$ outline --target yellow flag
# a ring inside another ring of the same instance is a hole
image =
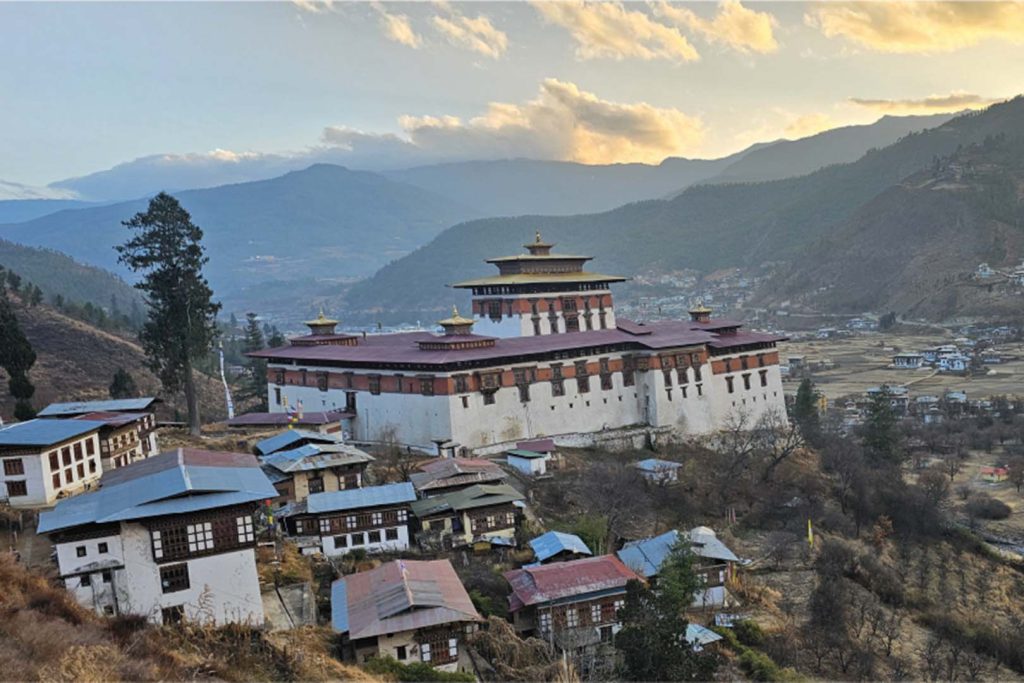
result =
[[[811,519],[808,519],[807,526],[807,536],[808,542],[810,547],[813,547],[814,543],[814,539],[813,530]]]

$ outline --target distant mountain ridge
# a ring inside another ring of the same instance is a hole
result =
[[[719,183],[758,182],[806,175],[829,165],[855,161],[869,150],[889,146],[905,135],[941,125],[956,115],[951,113],[922,116],[885,116],[871,124],[840,127],[796,140],[781,140],[743,155],[706,182]]]
[[[288,283],[313,276],[345,280],[363,277],[426,242],[448,226],[476,215],[474,211],[421,189],[386,179],[376,174],[327,165],[316,165],[272,179],[177,193],[178,198],[204,231],[204,241],[210,260],[206,272],[219,297],[261,282],[266,287],[288,288]],[[20,243],[63,250],[89,263],[124,274],[113,247],[129,237],[121,222],[147,206],[146,198],[133,201],[56,213],[26,222],[0,226],[0,236]],[[292,295],[300,299],[304,292],[297,290]]]
[[[549,240],[595,256],[602,271],[629,275],[653,269],[670,270],[690,267],[707,273],[722,267],[754,265],[770,261],[791,261],[809,245],[826,236],[872,198],[941,157],[954,153],[959,146],[979,142],[990,135],[1024,136],[1024,97],[978,112],[957,117],[936,128],[905,136],[892,146],[869,152],[856,162],[830,166],[801,177],[747,184],[705,184],[691,187],[672,199],[640,202],[602,213],[568,217],[534,216],[473,221],[452,227],[426,246],[384,268],[368,280],[355,284],[348,294],[347,305],[352,314],[409,320],[444,308],[466,296],[444,288],[447,283],[490,272],[484,258],[521,251],[519,245],[539,228]]]

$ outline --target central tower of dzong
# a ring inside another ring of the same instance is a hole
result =
[[[524,245],[528,253],[490,259],[486,262],[496,265],[499,271],[498,275],[456,283],[453,287],[472,290],[472,310],[477,334],[501,337],[534,336],[616,328],[610,284],[625,281],[624,277],[584,271],[584,264],[593,257],[552,253],[553,244],[545,242],[537,231],[534,242]]]

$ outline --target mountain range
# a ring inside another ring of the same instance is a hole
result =
[[[230,297],[234,291],[254,286],[259,290],[278,286],[283,292],[295,281],[313,278],[337,283],[370,275],[381,266],[424,243],[451,224],[476,216],[474,211],[426,191],[367,172],[352,171],[333,165],[317,165],[273,179],[181,192],[176,195],[198,225],[204,229],[204,244],[210,257],[206,273],[219,296]],[[21,223],[0,226],[0,236],[23,244],[59,249],[87,262],[129,276],[118,263],[114,246],[125,241],[129,233],[120,223],[146,208],[147,199],[60,212]],[[303,291],[292,291],[293,298],[301,297]]]
[[[254,310],[291,319],[313,312],[316,302],[336,306],[343,301],[358,320],[417,320],[427,311],[445,309],[456,295],[443,288],[449,282],[489,271],[481,261],[500,252],[514,252],[537,229],[575,249],[594,252],[603,268],[628,273],[689,267],[701,270],[786,259],[851,215],[869,199],[938,156],[978,137],[961,123],[974,117],[961,117],[920,135],[913,132],[948,120],[942,117],[886,117],[871,125],[842,128],[795,141],[767,143],[719,160],[666,159],[661,165],[617,164],[600,166],[528,160],[462,162],[375,173],[321,164],[273,178],[175,193],[205,232],[211,283],[229,311]],[[67,209],[0,227],[0,237],[73,254],[77,259],[121,273],[113,247],[127,236],[120,222],[146,207],[144,199]],[[0,218],[17,208],[18,202],[0,202]],[[772,180],[780,174],[800,176]]]
[[[671,199],[639,202],[601,213],[565,217],[529,216],[471,221],[448,229],[428,244],[352,287],[347,298],[348,308],[357,315],[383,317],[381,311],[405,320],[428,311],[443,311],[466,296],[446,289],[446,284],[491,272],[484,258],[521,251],[520,245],[539,228],[547,239],[594,256],[601,271],[626,274],[692,268],[705,273],[723,267],[747,266],[784,261],[794,277],[817,257],[808,247],[832,234],[876,196],[960,148],[999,134],[1013,139],[1024,135],[1024,97],[976,113],[961,115],[933,129],[908,135],[888,147],[870,151],[854,163],[832,165],[796,178],[741,184],[707,184],[690,187]],[[838,259],[852,245],[842,242],[830,245]]]

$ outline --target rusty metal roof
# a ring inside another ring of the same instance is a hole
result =
[[[495,463],[488,460],[472,458],[446,458],[428,462],[419,466],[420,472],[413,473],[408,477],[418,491],[425,492],[459,486],[501,481],[506,478],[505,472]]]
[[[527,567],[503,573],[514,591],[510,601],[511,610],[515,611],[525,606],[551,602],[616,589],[623,589],[629,580],[640,580],[639,576],[612,554],[566,562]]]
[[[482,620],[449,560],[418,561],[414,560],[395,560],[372,570],[347,576],[335,582],[332,591],[332,600],[342,604],[332,604],[333,625],[336,631],[348,633],[352,640],[425,628],[445,624]]]

